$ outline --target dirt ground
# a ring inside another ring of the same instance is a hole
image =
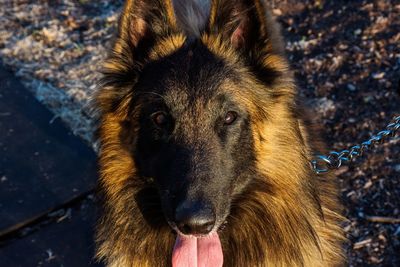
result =
[[[333,150],[340,150],[368,139],[372,133],[376,133],[382,130],[393,116],[400,113],[400,1],[336,1],[281,1],[276,7],[275,14],[283,13],[280,17],[288,43],[287,50],[302,93],[310,102],[311,106],[316,109],[316,118],[323,126],[325,139]],[[345,214],[349,221],[345,228],[349,241],[348,252],[349,266],[400,266],[400,142],[399,137],[367,153],[365,157],[349,167],[342,168],[338,172],[341,183],[342,196],[345,207]],[[390,223],[379,223],[374,216],[389,217],[381,220],[389,219]]]
[[[356,0],[352,1],[338,0],[325,1],[289,0],[277,0],[272,3],[287,41],[287,52],[298,81],[300,93],[315,111],[315,120],[321,124],[327,143],[332,150],[339,150],[364,141],[373,134],[383,130],[393,116],[400,114],[400,0]],[[50,1],[2,0],[0,7],[0,59],[13,69],[31,91],[58,116],[62,118],[75,132],[87,141],[92,142],[92,118],[87,104],[99,78],[98,69],[110,43],[122,1],[90,1],[64,0]],[[348,222],[344,225],[349,241],[347,248],[349,266],[400,266],[400,138],[396,137],[372,150],[351,166],[346,166],[337,171],[340,183],[345,212]]]

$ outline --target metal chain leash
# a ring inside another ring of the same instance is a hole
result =
[[[314,171],[318,174],[322,174],[341,167],[343,163],[349,162],[360,156],[367,150],[368,150],[375,145],[384,141],[388,137],[394,137],[400,128],[400,116],[396,116],[392,122],[388,124],[384,130],[373,136],[368,140],[358,145],[353,146],[348,149],[340,151],[332,151],[327,155],[319,155],[315,156],[315,158],[311,160],[311,164]]]

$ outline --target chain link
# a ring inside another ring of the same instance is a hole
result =
[[[332,151],[327,155],[317,155],[311,160],[311,164],[313,169],[317,174],[321,174],[326,173],[332,170],[340,168],[343,164],[351,161],[362,155],[366,151],[375,145],[384,141],[388,137],[395,137],[397,132],[400,128],[400,116],[396,116],[393,121],[386,126],[385,130],[382,131],[373,136],[368,140],[358,145],[352,146],[351,148],[340,151]]]

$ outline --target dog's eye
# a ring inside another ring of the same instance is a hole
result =
[[[230,125],[234,123],[236,120],[238,116],[238,114],[236,112],[232,111],[228,111],[225,116],[224,120],[224,124],[226,125]]]
[[[165,113],[161,111],[160,112],[156,112],[151,115],[151,118],[155,125],[159,127],[164,127],[167,123],[168,119],[166,113]]]

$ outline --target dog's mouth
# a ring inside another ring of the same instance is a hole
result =
[[[215,226],[208,234],[185,234],[181,232],[175,223],[168,221],[169,225],[176,233],[176,239],[172,254],[172,267],[222,267],[223,263],[223,254],[222,247],[218,231],[219,227]]]
[[[163,210],[166,221],[170,227],[176,234],[176,238],[172,253],[172,267],[222,267],[223,263],[223,252],[219,232],[226,226],[226,219],[229,213],[229,209],[221,211],[208,201],[201,200],[193,201],[194,200],[186,201],[186,200],[179,203],[175,209],[168,205],[163,205]],[[164,204],[169,202],[165,200]]]
[[[178,232],[173,250],[172,257],[172,263],[173,267],[221,267],[223,263],[223,257],[222,248],[220,240],[218,233],[215,231],[205,236],[184,235]]]

